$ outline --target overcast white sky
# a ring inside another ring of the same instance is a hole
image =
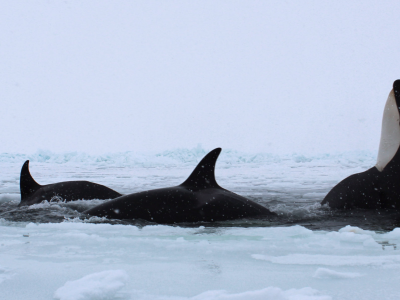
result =
[[[200,143],[206,148],[220,147],[249,151],[288,152],[328,152],[365,149],[378,151],[383,108],[394,80],[400,78],[400,1],[131,1],[40,1],[0,0],[0,98],[1,106],[0,127],[0,152],[19,152],[30,153],[40,149],[55,151],[83,151],[94,153],[125,151],[155,151],[180,147],[193,147]]]

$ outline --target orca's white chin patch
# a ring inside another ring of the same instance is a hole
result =
[[[383,171],[387,164],[392,160],[398,149],[400,144],[400,131],[399,118],[400,120],[399,111],[397,106],[393,89],[392,89],[387,100],[384,110],[382,122],[381,140],[380,141],[378,156],[376,166],[375,166],[379,171]]]

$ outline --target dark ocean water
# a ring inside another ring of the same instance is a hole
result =
[[[272,200],[263,196],[255,196],[247,195],[248,198],[265,206],[278,214],[276,216],[265,218],[233,220],[220,222],[206,223],[202,222],[196,223],[181,223],[173,224],[174,226],[191,227],[205,226],[208,227],[271,227],[301,225],[312,230],[337,230],[348,225],[359,227],[363,229],[381,232],[390,231],[400,226],[400,215],[397,211],[384,209],[376,210],[355,209],[351,210],[335,210],[318,205],[322,199],[299,199],[293,194],[291,199],[289,194],[284,194],[280,200],[276,197]],[[46,201],[42,203],[31,206],[18,207],[19,202],[18,197],[11,197],[15,199],[8,201],[0,202],[0,217],[6,221],[27,223],[31,222],[36,223],[57,223],[66,221],[81,221],[93,223],[127,224],[140,226],[153,225],[153,223],[142,220],[120,220],[92,217],[86,215],[82,212],[101,203],[108,200],[82,200],[64,203],[65,202],[58,202],[50,203]]]

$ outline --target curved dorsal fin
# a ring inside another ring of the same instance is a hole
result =
[[[41,186],[34,180],[29,171],[29,160],[27,160],[23,165],[21,171],[20,179],[20,183],[21,201],[23,200],[30,195],[38,190]]]
[[[199,189],[216,187],[220,188],[215,179],[215,165],[218,157],[221,151],[221,148],[216,148],[207,154],[200,162],[191,174],[186,181],[181,184],[183,186],[190,187],[194,189]]]

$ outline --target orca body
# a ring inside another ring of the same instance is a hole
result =
[[[220,187],[216,182],[214,173],[216,161],[222,149],[217,148],[206,155],[201,161],[186,181],[180,185],[174,187],[164,188],[146,191],[123,196],[106,202],[84,212],[90,215],[101,217],[106,217],[112,219],[141,219],[162,224],[169,224],[187,222],[208,222],[276,215],[266,208],[254,202]]]
[[[373,167],[364,172],[351,175],[340,182],[329,192],[321,203],[322,205],[326,204],[332,208],[346,209],[357,208],[371,209],[384,208],[391,208],[400,210],[400,106],[400,80],[396,80],[393,85],[393,89],[390,93],[385,106],[382,123],[382,128],[380,145],[378,155],[377,164]]]
[[[113,199],[122,195],[119,193],[105,186],[86,181],[70,181],[44,185],[40,185],[34,180],[29,171],[29,159],[22,166],[20,178],[20,183],[21,201],[19,205],[20,206],[30,205],[40,203],[45,200],[52,201],[65,201],[65,202],[83,199],[87,200],[96,199]]]

